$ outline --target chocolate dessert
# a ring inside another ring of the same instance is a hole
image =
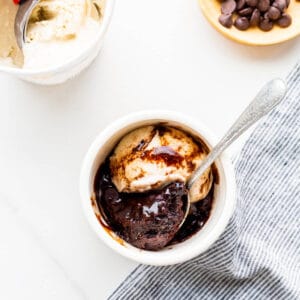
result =
[[[213,178],[211,169],[201,178],[198,187],[200,191],[193,189],[198,200],[191,203],[189,213],[186,218],[186,213],[188,202],[188,191],[186,185],[188,179],[207,154],[207,149],[203,144],[187,134],[174,128],[167,127],[163,130],[159,127],[147,126],[131,132],[122,139],[98,170],[94,182],[94,189],[97,205],[103,218],[111,230],[128,243],[138,248],[156,251],[168,246],[184,241],[202,228],[209,217],[213,200]]]
[[[129,243],[139,248],[151,250],[157,250],[166,246],[175,236],[184,218],[187,201],[187,191],[184,184],[180,182],[174,182],[165,187],[161,190],[144,193],[119,193],[111,180],[108,163],[106,163],[99,171],[96,177],[95,184],[96,197],[98,205],[101,209],[106,221],[114,232]]]

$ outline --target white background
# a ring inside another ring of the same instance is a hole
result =
[[[131,0],[118,0],[113,19],[101,54],[90,68],[78,77],[62,85],[54,87],[35,86],[1,74],[0,79],[0,298],[4,300],[17,299],[72,299],[105,299],[136,265],[114,253],[104,245],[90,229],[82,212],[78,189],[79,174],[82,160],[88,147],[95,137],[105,126],[118,117],[134,111],[151,108],[176,110],[192,115],[205,123],[220,137],[265,82],[275,76],[286,74],[296,61],[300,50],[299,39],[277,46],[258,48],[239,45],[224,38],[209,25],[202,15],[196,0],[155,0],[151,1]]]

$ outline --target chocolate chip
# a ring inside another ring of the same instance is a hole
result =
[[[237,3],[236,9],[239,10],[240,10],[245,6],[246,2],[246,0],[238,0]]]
[[[250,27],[250,23],[248,19],[249,18],[243,17],[239,17],[235,20],[234,24],[237,29],[242,30],[246,30]]]
[[[254,9],[254,10],[251,16],[250,21],[250,25],[253,26],[257,26],[259,24],[260,18],[260,11],[258,9]]]
[[[286,0],[274,0],[273,4],[272,5],[277,8],[282,12],[287,8],[287,4]]]
[[[243,9],[239,11],[238,10],[238,14],[241,16],[247,16],[252,14],[253,10],[253,9],[254,8],[248,7]]]
[[[278,19],[277,23],[280,27],[285,28],[291,25],[292,21],[291,16],[287,14],[283,13],[285,14],[282,14],[281,18]]]
[[[252,26],[258,26],[261,30],[268,31],[272,29],[275,21],[280,27],[288,27],[292,21],[291,16],[286,13],[286,10],[290,4],[290,0],[219,0],[221,3],[221,14],[219,17],[219,22],[225,27],[230,28],[234,24],[235,27],[240,30],[245,30]],[[296,1],[300,2],[300,0]]]
[[[259,24],[259,28],[264,31],[270,31],[273,27],[273,22],[268,19],[264,18],[262,18]]]
[[[261,12],[264,12],[268,10],[270,6],[270,0],[259,0],[257,7]]]
[[[271,20],[275,20],[279,19],[279,18],[281,15],[281,13],[279,9],[275,7],[271,6],[268,11],[268,15]]]
[[[222,14],[229,14],[227,15],[231,14],[235,11],[236,7],[236,2],[233,0],[224,0],[226,1],[222,2],[221,9]]]
[[[219,22],[225,27],[230,28],[233,24],[232,16],[231,14],[227,15],[229,14],[223,14],[219,16]]]
[[[258,0],[246,0],[246,4],[251,7],[256,7],[258,4]]]

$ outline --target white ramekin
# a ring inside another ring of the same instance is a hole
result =
[[[144,264],[155,265],[168,265],[181,263],[195,257],[208,249],[218,238],[224,230],[230,219],[233,213],[235,205],[235,191],[236,187],[234,171],[230,160],[225,153],[215,162],[219,173],[219,183],[215,187],[215,191],[213,208],[210,216],[207,222],[201,230],[184,242],[166,248],[157,252],[138,249],[122,241],[100,223],[92,206],[93,185],[95,174],[98,168],[120,139],[127,133],[132,130],[141,126],[160,123],[178,127],[192,134],[201,138],[210,147],[216,143],[215,138],[206,127],[197,120],[185,115],[179,113],[164,111],[144,111],[129,115],[114,122],[101,132],[91,146],[84,160],[81,172],[80,183],[80,190],[83,207],[86,216],[91,226],[98,237],[112,249],[122,255],[128,258]]]
[[[8,66],[0,66],[0,72],[15,76],[26,81],[38,84],[45,85],[49,85],[60,84],[77,75],[91,64],[98,54],[103,44],[104,38],[106,32],[112,16],[115,0],[106,0],[103,19],[98,33],[94,40],[87,49],[78,56],[72,59],[68,60],[63,64],[55,67],[52,67],[35,70],[24,69],[16,68]]]

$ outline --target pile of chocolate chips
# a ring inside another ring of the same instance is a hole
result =
[[[290,0],[221,0],[221,14],[219,18],[219,22],[225,27],[229,28],[233,25],[240,30],[246,30],[252,26],[258,26],[261,30],[266,31],[270,31],[273,27],[274,23],[283,28],[290,26],[292,20],[290,15],[286,13],[286,10],[290,4]],[[236,16],[235,20],[233,17],[234,13]]]

